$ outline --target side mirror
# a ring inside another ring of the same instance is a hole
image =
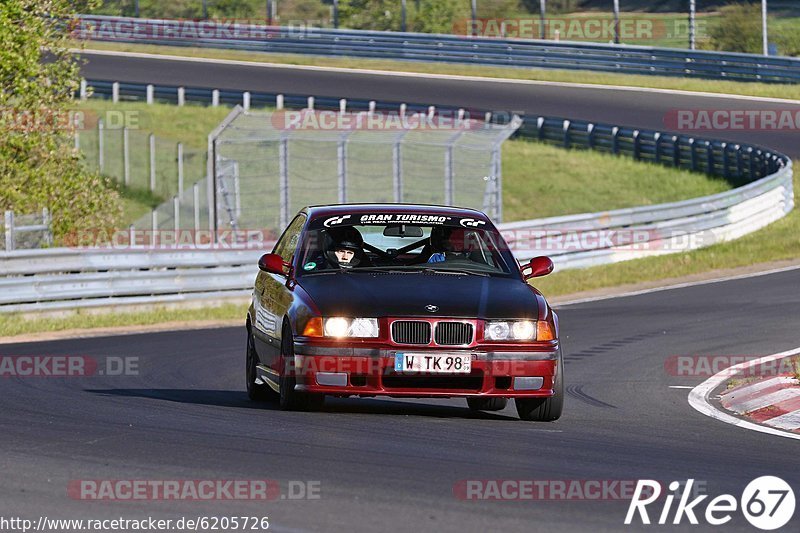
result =
[[[526,281],[532,278],[544,276],[551,273],[554,269],[554,265],[551,259],[546,256],[539,256],[530,260],[530,262],[522,267],[523,276]],[[526,269],[530,269],[530,272],[526,273]]]
[[[284,271],[285,263],[280,255],[271,253],[269,254],[265,254],[259,259],[258,264],[259,269],[264,272],[269,273],[283,275],[287,275]]]

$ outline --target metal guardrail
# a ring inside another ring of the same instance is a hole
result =
[[[443,62],[497,66],[586,70],[636,74],[782,83],[800,83],[800,59],[794,58],[723,52],[699,51],[625,45],[594,44],[515,39],[500,39],[451,35],[311,28],[299,30],[288,27],[272,27],[209,21],[185,21],[82,15],[71,31],[76,38],[116,42],[215,48],[282,53]]]
[[[518,135],[569,148],[583,148],[623,155],[644,161],[696,170],[728,178],[740,187],[722,193],[681,202],[509,223],[499,225],[519,260],[538,255],[551,255],[558,268],[577,268],[698,248],[748,234],[786,215],[794,206],[792,163],[788,157],[759,147],[631,128],[548,117],[527,117]],[[248,296],[256,271],[256,260],[263,250],[103,250],[53,249],[0,253],[0,309],[0,313],[136,304],[151,304]],[[587,236],[624,233],[641,237],[634,244],[596,239],[598,245],[578,249],[529,246],[537,236],[555,233],[579,242]],[[252,94],[252,101],[296,107],[307,106],[308,97]],[[352,100],[347,103],[349,109],[396,110],[400,104]],[[337,109],[341,101],[337,99],[316,99],[316,107]],[[428,110],[428,106],[408,105],[407,110]],[[505,114],[493,114],[495,121],[507,118]],[[208,89],[193,89],[198,94],[211,93]],[[105,86],[91,82],[102,93]],[[228,95],[241,101],[242,93]],[[127,89],[139,91],[143,85]]]

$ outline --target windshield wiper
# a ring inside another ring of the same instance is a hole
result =
[[[473,275],[483,277],[490,277],[489,273],[482,272],[478,272],[462,269],[438,269],[430,267],[426,267],[421,271],[429,273],[460,275]]]

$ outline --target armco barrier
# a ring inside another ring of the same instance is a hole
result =
[[[272,246],[265,245],[264,250],[198,251],[165,250],[161,251],[135,250],[120,251],[59,249],[11,252],[0,255],[0,308],[0,313],[138,304],[161,304],[182,301],[248,297],[257,271],[256,262],[260,254]],[[538,255],[550,255],[558,268],[578,268],[693,249],[736,238],[759,229],[783,216],[793,208],[792,169],[790,161],[775,173],[743,187],[715,195],[674,203],[596,213],[501,224],[499,228],[507,238],[517,258],[523,260]],[[578,249],[533,249],[525,245],[535,236],[545,234],[568,235],[578,241],[591,234],[623,232],[648,236],[633,245],[629,243]]]
[[[559,118],[527,117],[519,135],[570,148],[585,148],[627,156],[644,161],[702,171],[729,179],[741,186],[719,194],[673,203],[499,224],[517,258],[523,260],[538,255],[552,256],[557,268],[578,268],[699,248],[748,234],[782,217],[794,207],[792,163],[788,157],[759,147]],[[249,296],[257,269],[257,257],[272,246],[265,243],[262,250],[100,250],[54,249],[0,253],[0,313],[136,304],[155,304]],[[349,100],[349,109],[396,110],[399,104]],[[280,98],[287,107],[303,107],[309,98],[294,95]],[[339,99],[317,99],[317,107],[339,108]],[[274,105],[278,95],[255,95],[265,104]],[[596,246],[571,247],[568,243],[589,240],[597,241]],[[597,235],[625,235],[624,243],[614,237],[604,240]],[[407,110],[428,110],[428,106],[408,105]],[[111,84],[92,83],[101,92]],[[637,237],[632,244],[629,234]],[[493,117],[502,120],[503,113]]]
[[[71,29],[76,38],[115,42],[217,48],[265,52],[444,62],[493,66],[570,69],[652,75],[785,83],[800,83],[800,59],[760,55],[646,47],[514,39],[500,39],[451,35],[309,28],[272,27],[225,22],[145,19],[103,16],[82,15]]]

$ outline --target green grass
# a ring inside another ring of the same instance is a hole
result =
[[[207,320],[222,320],[241,319],[244,325],[247,305],[224,304],[217,306],[210,306],[196,309],[192,308],[174,309],[159,307],[146,311],[95,313],[80,310],[66,316],[31,318],[18,314],[4,315],[0,323],[0,337],[79,329],[89,329],[141,325],[159,325],[170,322],[177,322]]]
[[[645,258],[578,270],[565,270],[535,281],[535,285],[549,297],[640,282],[654,281],[706,272],[719,269],[727,269],[783,260],[800,258],[800,212],[795,208],[791,213],[763,229],[736,240],[685,253],[679,253],[658,257]],[[796,191],[800,185],[796,175],[793,182]]]
[[[90,49],[175,55],[190,57],[204,57],[218,59],[263,62],[292,65],[303,65],[383,70],[387,71],[455,75],[553,82],[578,83],[655,88],[788,99],[800,99],[800,84],[772,84],[710,80],[565,70],[492,67],[426,62],[324,57],[294,54],[275,54],[226,50],[89,42],[85,48]],[[309,88],[309,93],[313,93],[313,88]]]
[[[692,198],[721,192],[732,187],[723,179],[709,177],[703,174],[647,163],[603,153],[571,150],[566,165],[564,149],[524,140],[514,140],[503,144],[503,179],[504,221],[510,221],[654,204]]]

